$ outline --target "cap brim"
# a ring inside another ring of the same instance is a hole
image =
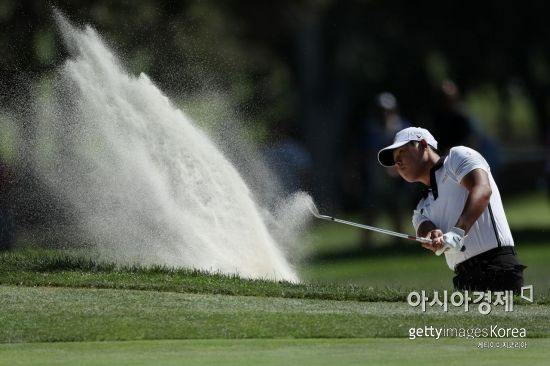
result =
[[[406,145],[409,141],[402,141],[395,143],[383,149],[378,152],[378,160],[381,165],[386,167],[390,167],[394,165],[395,165],[395,163],[393,157],[393,150],[402,146]]]

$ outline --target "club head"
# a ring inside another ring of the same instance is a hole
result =
[[[307,204],[308,208],[313,215],[318,218],[321,216],[315,204],[311,198],[309,198],[307,202]]]
[[[312,199],[311,199],[309,200],[308,200],[307,204],[310,211],[316,218],[327,220],[333,220],[333,218],[329,216],[323,215],[320,214],[317,208]]]

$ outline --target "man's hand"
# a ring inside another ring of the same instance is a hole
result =
[[[426,243],[422,244],[423,247],[432,251],[435,253],[436,252],[444,247],[443,236],[443,232],[439,229],[436,229],[429,231],[425,237],[433,240],[432,241],[431,245]]]
[[[435,251],[435,254],[438,256],[447,251],[449,251],[452,253],[459,253],[465,249],[464,246],[465,231],[462,229],[457,227],[453,227],[450,231],[444,234],[441,238],[443,243],[443,247]]]

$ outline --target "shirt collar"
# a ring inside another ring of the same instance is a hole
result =
[[[436,171],[440,169],[443,165],[446,156],[442,156],[435,164],[430,170],[430,187],[425,189],[424,193],[424,197],[427,197],[430,191],[432,192],[435,201],[438,197],[438,190],[437,183],[435,175]]]

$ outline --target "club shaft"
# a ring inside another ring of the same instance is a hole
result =
[[[388,230],[374,227],[366,225],[356,223],[328,216],[320,215],[319,214],[318,218],[324,219],[330,221],[336,222],[364,229],[381,233],[406,239],[413,240],[423,243],[431,243],[432,241],[431,239],[415,236],[409,235]]]

